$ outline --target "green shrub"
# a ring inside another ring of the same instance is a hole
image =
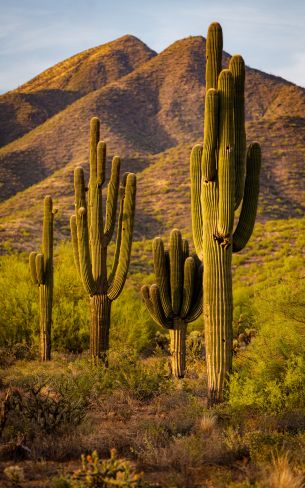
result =
[[[167,381],[166,376],[166,369],[164,360],[157,358],[144,361],[139,360],[135,352],[133,356],[130,350],[125,354],[119,353],[120,357],[110,368],[110,375],[112,376],[113,386],[124,390],[132,397],[140,401],[147,401],[159,394],[164,390]]]
[[[0,305],[0,347],[4,347],[11,346],[16,343],[20,343],[24,342],[28,344],[32,342],[35,334],[37,334],[39,322],[37,304],[37,291],[34,287],[30,286],[29,279],[28,265],[27,261],[24,257],[16,255],[9,255],[0,257],[0,294],[1,298]]]
[[[47,376],[44,374],[35,374],[18,378],[16,385],[12,392],[8,413],[5,428],[10,432],[17,430],[30,432],[33,434],[40,432],[52,433],[60,431],[71,425],[75,426],[81,423],[87,413],[92,385],[87,382],[84,386],[82,377],[75,377],[68,372],[64,374],[52,376]]]
[[[254,297],[252,307],[254,323],[257,333],[242,354],[238,353],[235,360],[235,374],[230,378],[229,387],[229,402],[232,407],[237,408],[251,407],[277,414],[288,410],[301,408],[305,407],[305,344],[304,340],[305,322],[303,297],[305,293],[305,286],[302,281],[285,280],[263,289]]]

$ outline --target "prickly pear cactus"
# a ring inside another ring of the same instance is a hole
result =
[[[259,177],[261,161],[260,147],[257,143],[251,144],[246,152],[245,116],[244,99],[245,67],[242,57],[238,55],[232,57],[228,69],[221,69],[222,51],[223,42],[221,26],[214,22],[209,28],[206,45],[206,89],[203,145],[199,144],[194,147],[191,154],[191,188],[193,236],[197,254],[203,260],[204,316],[208,383],[210,403],[222,401],[226,380],[232,364],[232,275],[231,268],[232,252],[237,252],[244,248],[252,233],[256,216],[259,188]],[[234,231],[235,212],[242,202],[238,223]]]
[[[109,332],[110,326],[111,304],[120,294],[124,286],[128,270],[131,251],[135,209],[136,187],[136,176],[132,173],[125,173],[120,184],[120,159],[116,155],[112,161],[111,174],[108,187],[105,216],[103,210],[102,188],[105,181],[106,155],[106,143],[99,141],[100,131],[100,120],[94,116],[90,123],[90,173],[87,203],[84,170],[80,167],[76,168],[74,174],[75,200],[75,212],[70,221],[75,263],[84,287],[90,298],[91,316],[90,351],[93,361],[97,362],[101,359],[107,364],[107,353],[109,346]],[[111,270],[109,276],[107,272],[107,249],[114,232],[116,220],[117,206],[119,206],[118,228],[116,235],[116,248]]]
[[[40,323],[40,356],[42,361],[46,361],[51,359],[51,337],[52,315],[53,287],[53,219],[55,212],[53,209],[52,197],[46,196],[44,200],[43,235],[42,236],[42,253],[32,252],[29,257],[29,263],[32,282],[39,287],[39,301]]]
[[[202,312],[202,266],[197,256],[189,256],[189,250],[188,241],[183,240],[179,230],[175,229],[171,233],[169,251],[165,251],[163,242],[161,238],[155,238],[153,242],[154,269],[157,283],[149,287],[143,285],[141,291],[148,310],[156,323],[168,329],[170,334],[170,345],[172,361],[172,374],[179,378],[184,376],[186,359],[186,337],[187,323],[194,321]]]

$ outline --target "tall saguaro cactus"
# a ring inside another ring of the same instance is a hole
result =
[[[221,70],[222,50],[223,43],[221,26],[217,23],[212,23],[209,28],[206,45],[206,89],[203,145],[199,144],[194,147],[191,154],[191,187],[193,235],[196,251],[203,261],[204,271],[203,277],[204,299],[203,303],[205,331],[207,369],[210,404],[222,401],[225,383],[232,364],[232,276],[231,269],[232,251],[237,252],[244,248],[252,233],[256,216],[259,188],[259,176],[261,161],[260,147],[257,143],[251,144],[246,152],[245,116],[244,99],[245,67],[242,57],[238,55],[232,56],[228,69]],[[242,204],[238,222],[234,231],[234,215],[242,200]]]
[[[185,372],[186,350],[186,335],[187,323],[194,321],[202,312],[202,267],[198,258],[189,256],[189,250],[188,241],[182,239],[181,232],[175,229],[171,233],[169,251],[165,251],[163,242],[161,238],[155,238],[153,242],[153,248],[154,268],[157,284],[142,287],[141,291],[148,310],[156,323],[168,329],[170,334],[170,345],[172,360],[172,374],[177,377],[183,377]]]
[[[42,245],[42,253],[32,252],[29,257],[30,272],[33,283],[39,287],[39,300],[40,322],[40,356],[42,361],[46,361],[51,359],[51,336],[52,314],[53,288],[53,219],[54,215],[52,199],[49,195],[44,198],[44,213],[43,222]]]
[[[105,181],[106,153],[106,144],[99,140],[100,125],[99,118],[93,117],[90,123],[90,173],[88,195],[88,204],[86,198],[86,189],[83,169],[79,167],[74,171],[75,205],[76,211],[70,221],[75,263],[86,291],[90,297],[91,319],[90,344],[90,355],[96,363],[100,358],[106,362],[109,345],[109,337],[111,304],[120,294],[124,286],[128,270],[131,251],[135,208],[136,186],[136,176],[132,173],[125,173],[120,184],[120,159],[116,155],[112,161],[111,177],[108,186],[105,219],[103,213],[102,187]],[[118,200],[120,201],[115,253],[111,271],[107,275],[107,249],[114,233]]]

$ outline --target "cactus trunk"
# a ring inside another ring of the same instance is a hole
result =
[[[105,293],[101,295],[95,295],[90,298],[91,320],[90,347],[90,352],[91,356],[96,362],[99,357],[107,366],[107,352],[109,348],[109,334],[110,326],[111,306],[111,302]]]
[[[204,303],[203,302],[207,369],[209,392],[209,402],[212,404],[223,401],[223,393],[228,373],[231,371],[232,363],[231,345],[232,341],[232,274],[231,270],[232,250],[232,246],[227,249],[218,245],[217,241],[212,237],[215,234],[213,213],[215,214],[217,207],[213,201],[213,197],[211,193],[209,198],[206,200],[210,202],[210,206],[203,215],[203,222],[205,239],[203,241],[203,253],[204,271],[203,275]]]
[[[51,335],[52,313],[52,290],[50,285],[43,285],[43,284],[39,286],[39,297],[40,319],[40,355],[41,361],[47,361],[51,359]]]
[[[185,374],[186,358],[186,335],[187,325],[184,320],[183,320],[178,317],[174,319],[173,329],[169,329],[170,341],[171,365],[172,375],[178,378],[183,378]]]

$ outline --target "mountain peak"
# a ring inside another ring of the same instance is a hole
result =
[[[73,168],[79,164],[88,167],[89,120],[94,115],[101,119],[101,135],[106,142],[109,156],[119,153],[122,158],[123,170],[137,172],[139,176],[139,235],[152,236],[154,232],[160,233],[161,219],[167,227],[187,228],[189,223],[189,155],[192,144],[202,141],[205,86],[205,37],[191,36],[177,41],[157,55],[136,37],[127,35],[111,42],[80,53],[49,69],[27,84],[27,90],[9,93],[0,97],[0,135],[14,141],[0,150],[0,186],[1,214],[5,222],[5,235],[15,235],[17,219],[21,219],[25,207],[29,208],[26,227],[32,240],[28,226],[38,218],[40,209],[35,203],[49,192],[59,201],[63,230],[67,220],[67,216],[73,207]],[[263,162],[261,180],[261,204],[259,212],[265,218],[294,216],[305,209],[303,172],[305,125],[305,90],[266,73],[247,67],[246,76],[246,113],[248,142],[257,140],[262,144]],[[227,67],[230,56],[223,52],[223,66]],[[160,209],[167,214],[160,219]],[[41,120],[35,119],[35,115],[42,116]]]

